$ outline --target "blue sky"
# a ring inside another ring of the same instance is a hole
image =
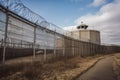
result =
[[[22,1],[24,4],[25,5],[33,11],[37,13],[46,19],[47,21],[57,25],[58,26],[64,28],[62,29],[71,30],[75,30],[77,25],[79,25],[81,22],[82,21],[88,25],[89,25],[89,28],[87,29],[93,29],[97,30],[101,32],[101,42],[107,44],[119,44],[120,46],[120,21],[120,9],[119,11],[120,5],[120,0],[22,0]]]
[[[22,0],[22,1],[24,4],[35,12],[39,14],[43,17],[49,22],[51,22],[61,27],[72,26],[70,25],[75,25],[75,22],[74,22],[77,18],[89,13],[94,14],[99,10],[101,6],[96,7],[92,6],[89,5],[93,3],[93,0]],[[107,2],[111,2],[113,0],[107,0]]]

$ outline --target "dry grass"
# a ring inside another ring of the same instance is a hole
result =
[[[120,80],[120,53],[116,54],[115,55],[115,62],[113,64],[113,69],[115,74],[117,78],[117,80]]]
[[[30,63],[30,62],[16,64],[12,64],[1,66],[0,67],[0,80],[71,80],[79,74],[95,63],[100,57],[101,56],[90,56],[92,57],[80,58],[82,57],[77,57],[71,58],[66,60],[65,58],[60,60],[61,61],[57,61],[52,63],[47,63],[43,64],[39,62]]]

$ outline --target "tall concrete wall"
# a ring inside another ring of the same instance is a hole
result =
[[[77,39],[83,41],[89,42],[93,43],[100,44],[100,32],[95,30],[75,30],[77,31],[72,31],[73,36]]]
[[[72,55],[77,56],[90,56],[98,54],[107,54],[111,53],[120,52],[120,46],[109,46],[101,45],[89,42],[86,42],[78,40],[67,38],[65,38],[64,41],[65,48],[65,52],[66,56],[74,56]]]

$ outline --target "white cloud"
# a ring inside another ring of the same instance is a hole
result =
[[[76,30],[76,26],[67,26],[69,27],[65,27],[62,29],[69,31]]]
[[[83,22],[89,25],[89,29],[93,29],[93,25],[95,29],[100,31],[101,33],[101,35],[102,43],[113,44],[119,44],[120,46],[120,29],[119,31],[120,27],[120,9],[119,11],[120,5],[120,0],[115,0],[114,2],[106,4],[107,5],[102,6],[100,10],[94,15],[90,14],[85,15],[79,18],[75,21],[76,25],[78,25],[82,22],[80,21],[85,21]]]
[[[90,5],[95,6],[99,6],[105,3],[107,1],[105,0],[93,0],[93,3]]]

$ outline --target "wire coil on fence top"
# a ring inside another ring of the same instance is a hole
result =
[[[34,12],[28,8],[23,4],[22,4],[21,0],[0,0],[0,5],[4,6],[4,7],[9,9],[9,10],[22,17],[38,25],[51,30],[54,31],[55,31],[60,34],[68,36],[65,34],[70,31],[66,31],[59,27],[54,24],[48,22],[41,16]]]

